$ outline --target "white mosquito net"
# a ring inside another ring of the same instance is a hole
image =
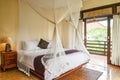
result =
[[[57,25],[65,18],[69,16],[72,22],[71,23],[75,29],[76,33],[75,42],[76,40],[75,46],[74,44],[75,49],[81,50],[86,52],[87,54],[88,52],[85,47],[79,34],[79,31],[77,29],[79,21],[79,14],[76,15],[73,15],[74,12],[78,12],[79,13],[80,11],[81,6],[82,8],[82,0],[21,0],[28,4],[31,8],[43,18],[49,22],[53,24],[54,24],[54,30],[52,43],[52,47],[49,52],[50,53],[49,55],[45,55],[42,59],[42,62],[45,67],[49,73],[52,73],[56,75],[58,73],[54,70],[51,69],[54,69],[54,65],[56,65],[57,64],[55,60],[52,62],[53,64],[52,66],[48,67],[51,63],[49,63],[49,60],[54,59],[56,59],[56,57],[60,57],[65,55],[65,54],[61,41],[61,39],[60,39]],[[64,65],[65,67],[66,63],[63,64],[62,57],[59,62]],[[48,80],[47,78],[46,76],[46,80]],[[49,78],[50,80],[50,77]]]

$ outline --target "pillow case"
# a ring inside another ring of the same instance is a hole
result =
[[[42,39],[40,39],[38,46],[39,47],[43,49],[46,49],[48,46],[49,42],[46,41]]]
[[[23,41],[23,50],[30,50],[41,49],[37,46],[39,42],[40,41],[35,40],[31,40],[29,41]]]

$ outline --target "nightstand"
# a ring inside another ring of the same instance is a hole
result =
[[[17,67],[17,52],[15,51],[8,52],[2,51],[1,54],[1,67],[3,70],[4,71],[9,68],[12,68]]]

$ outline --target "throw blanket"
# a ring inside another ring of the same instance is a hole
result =
[[[35,72],[39,74],[44,77],[44,71],[45,71],[44,67],[41,62],[41,58],[45,55],[39,55],[41,56],[37,56],[34,60],[34,66]],[[68,55],[69,54],[71,54],[76,52],[80,52],[77,50],[68,50],[64,52]]]
[[[42,66],[41,58],[45,55],[39,55],[41,56],[37,56],[34,60],[34,68],[36,73],[39,74],[44,77],[44,72],[45,70],[43,64]]]
[[[75,49],[71,50],[68,50],[64,52],[67,54],[71,54],[72,53],[79,52],[79,50],[73,50]]]

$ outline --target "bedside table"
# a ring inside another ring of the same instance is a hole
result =
[[[17,67],[17,52],[15,51],[8,52],[2,51],[1,54],[1,67],[3,70],[4,71],[9,68]]]

